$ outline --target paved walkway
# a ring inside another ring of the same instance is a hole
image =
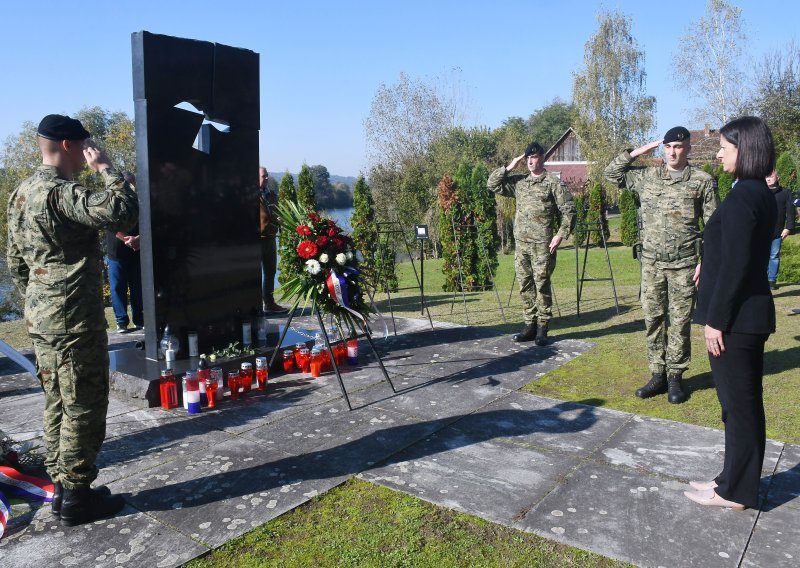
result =
[[[520,387],[593,347],[588,343],[565,339],[545,348],[518,345],[488,329],[440,326],[432,332],[425,321],[403,320],[399,336],[378,344],[399,393],[393,395],[374,362],[343,375],[355,410],[349,412],[331,375],[313,381],[294,374],[272,382],[269,390],[191,417],[183,411],[145,410],[113,398],[108,413],[108,435],[99,458],[100,482],[125,495],[128,505],[117,518],[65,529],[49,515],[49,508],[16,507],[6,535],[0,542],[0,566],[176,566],[252,529],[354,476],[449,507],[591,551],[644,566],[798,566],[800,558],[800,447],[768,440],[763,479],[761,509],[741,513],[695,506],[681,494],[690,478],[711,478],[720,466],[724,439],[721,431],[520,393]],[[0,428],[17,439],[40,438],[43,398],[35,380],[0,358]]]

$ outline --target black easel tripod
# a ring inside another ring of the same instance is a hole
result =
[[[466,323],[469,325],[469,321],[465,291],[467,286],[463,274],[463,266],[461,250],[459,244],[459,229],[462,233],[466,231],[474,232],[481,252],[481,258],[490,277],[504,324],[507,321],[497,287],[495,275],[490,263],[487,250],[484,244],[481,234],[479,233],[472,217],[469,218],[474,222],[465,224],[455,225],[455,219],[451,219],[451,224],[458,268],[458,285],[461,291],[462,298]],[[456,289],[451,300],[451,313],[452,315],[457,291]]]
[[[610,281],[612,286],[616,309],[618,316],[620,312],[614,278],[606,241],[601,220],[595,221],[580,221],[576,223],[574,235],[575,240],[576,276],[576,305],[577,315],[580,316],[580,303],[584,281]],[[603,248],[605,253],[609,274],[609,278],[595,278],[590,276],[586,277],[586,265],[592,232],[597,232],[600,236]],[[582,269],[579,271],[580,242],[585,236],[585,242]]]
[[[414,262],[410,246],[399,220],[376,223],[376,237],[378,244],[378,255],[381,260],[380,269],[375,282],[365,288],[374,305],[374,295],[382,281],[383,289],[387,296],[395,336],[397,333],[392,299],[387,270],[387,264],[384,257],[385,253],[393,254],[398,236],[406,249],[417,284],[417,287],[400,288],[395,291],[415,289],[420,291],[421,298],[423,297],[422,284]],[[432,320],[428,307],[422,301],[421,305],[421,312],[426,313],[432,330],[434,328]],[[421,256],[420,260],[421,266],[423,261]]]
[[[323,319],[318,307],[315,303],[311,310],[316,316],[325,341],[326,348],[328,352],[332,366],[343,396],[348,406],[349,410],[353,409],[348,396],[337,364]],[[366,323],[361,323],[363,334],[358,334],[355,338],[365,337],[375,355],[383,374],[395,394],[397,392],[383,364],[380,356],[376,349],[368,329]],[[272,368],[276,358],[298,308],[299,304],[299,299],[293,305],[283,331],[269,362],[269,367]]]

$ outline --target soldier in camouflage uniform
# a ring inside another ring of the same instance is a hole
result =
[[[138,202],[136,194],[111,164],[107,156],[96,147],[79,121],[60,115],[47,115],[38,126],[37,141],[42,154],[42,165],[13,191],[8,202],[8,233],[7,264],[14,281],[25,299],[25,323],[35,351],[38,375],[45,393],[44,434],[47,471],[57,487],[52,510],[67,527],[115,514],[125,505],[121,497],[111,495],[107,488],[89,489],[97,474],[95,460],[105,436],[109,381],[106,323],[102,292],[102,253],[99,240],[100,230],[127,231],[138,221]],[[94,191],[72,180],[86,164],[101,175],[105,185],[105,190]]]
[[[555,265],[557,249],[563,239],[568,238],[575,224],[576,210],[571,194],[557,177],[547,173],[544,167],[544,149],[535,141],[527,147],[524,154],[513,159],[508,166],[498,168],[491,173],[488,180],[488,189],[500,195],[516,198],[516,212],[514,224],[515,249],[515,268],[520,287],[525,325],[524,329],[513,337],[514,341],[521,342],[533,339],[538,346],[546,345],[549,323],[552,317],[552,299],[550,278]],[[523,159],[527,160],[528,174],[510,174]],[[556,233],[556,227],[559,211],[561,215],[561,225]]]
[[[642,218],[641,244],[642,281],[641,296],[646,328],[650,381],[636,392],[637,397],[646,398],[667,392],[669,403],[681,403],[687,398],[681,387],[682,376],[690,361],[690,327],[696,292],[702,234],[699,227],[700,218],[706,222],[719,204],[719,197],[714,178],[698,168],[688,165],[688,155],[691,148],[689,131],[682,126],[669,129],[662,141],[656,141],[631,151],[624,151],[605,168],[605,178],[623,189],[633,192]],[[656,167],[635,167],[631,165],[637,156],[650,152],[663,143],[666,163]]]

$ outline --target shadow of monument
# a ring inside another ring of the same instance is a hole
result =
[[[597,422],[596,408],[572,403],[561,403],[545,409],[529,410],[506,409],[474,413],[383,429],[330,448],[282,458],[252,467],[206,475],[194,479],[147,489],[128,495],[128,500],[146,511],[165,511],[174,509],[173,504],[180,501],[182,508],[196,507],[222,500],[266,491],[297,482],[356,474],[375,464],[385,465],[425,457],[433,453],[425,445],[416,443],[466,417],[497,426],[496,428],[470,429],[469,436],[455,436],[447,446],[447,451],[468,445],[486,442],[496,438],[530,435],[538,432],[564,434],[584,431]],[[386,440],[398,440],[397,446],[384,449],[384,455],[370,460],[365,459],[368,449],[385,448]],[[559,415],[576,411],[577,416],[569,420]],[[226,487],[222,494],[211,490],[220,487]]]

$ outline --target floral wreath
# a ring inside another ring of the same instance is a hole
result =
[[[295,247],[281,251],[294,264],[296,276],[280,287],[283,300],[293,301],[296,308],[302,301],[306,307],[310,301],[312,307],[345,323],[354,334],[360,325],[365,325],[371,311],[363,296],[357,259],[354,251],[352,238],[345,234],[334,220],[318,215],[315,211],[303,212],[297,203],[290,202],[279,205],[278,210],[284,231],[293,227],[297,235]]]

